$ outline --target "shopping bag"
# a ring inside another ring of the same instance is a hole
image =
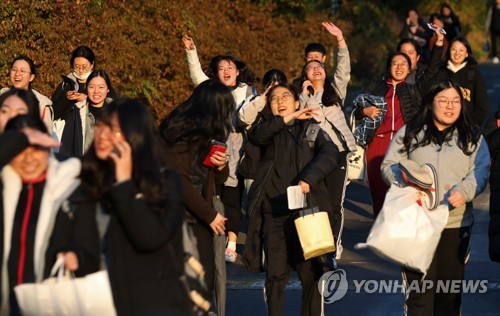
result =
[[[335,251],[335,245],[334,238],[327,212],[322,211],[320,212],[318,207],[314,207],[299,211],[299,217],[294,222],[303,252],[304,258],[307,260],[311,258]]]
[[[354,180],[358,180],[363,181],[365,178],[366,161],[365,160],[365,150],[361,145],[356,144],[357,150],[348,154],[347,159],[347,176],[350,181]],[[351,129],[354,134],[355,127],[354,110],[353,110],[350,117]]]
[[[30,283],[18,285],[14,289],[17,300],[23,315],[90,315],[116,315],[113,302],[107,271],[105,270],[94,273],[81,278],[72,278],[64,277],[64,257],[60,257],[56,262],[51,272],[51,278],[48,279],[41,283]]]
[[[426,274],[431,263],[442,233],[448,221],[449,210],[447,205],[441,205],[431,211],[417,202],[421,197],[421,191],[416,188],[410,186],[402,188],[392,184],[387,194],[383,206],[370,231],[366,243],[356,244],[356,249],[369,248],[381,257],[394,262],[412,270]]]

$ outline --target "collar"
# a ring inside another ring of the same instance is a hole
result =
[[[47,174],[47,170],[45,170],[43,174],[40,176],[34,179],[21,179],[23,184],[35,184],[40,183],[46,180]]]
[[[460,70],[466,66],[468,62],[466,61],[461,64],[462,65],[456,66],[449,60],[448,59],[447,65],[447,69],[448,69],[454,73],[458,72]]]

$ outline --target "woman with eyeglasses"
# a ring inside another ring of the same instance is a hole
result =
[[[101,70],[93,70],[90,74],[85,85],[85,90],[86,98],[82,101],[76,102],[73,106],[73,110],[55,122],[54,127],[57,137],[62,142],[59,151],[59,155],[74,157],[82,157],[91,144],[93,140],[94,133],[93,129],[105,107],[113,100],[110,96],[115,94],[109,77],[105,71]]]
[[[336,38],[338,44],[337,63],[334,75],[331,79],[327,76],[323,64],[317,60],[310,60],[303,66],[302,75],[304,80],[300,97],[301,107],[320,107],[315,119],[337,147],[340,153],[337,169],[327,177],[327,186],[330,192],[334,220],[332,226],[336,242],[336,259],[340,259],[342,251],[341,241],[343,226],[343,204],[347,182],[347,156],[349,152],[353,152],[357,149],[354,137],[347,123],[344,110],[344,100],[346,96],[348,83],[350,79],[350,72],[351,68],[349,54],[345,38],[341,30],[333,22],[322,22],[323,27]]]
[[[61,162],[54,158],[50,148],[57,144],[50,136],[44,124],[38,116],[28,115],[20,115],[8,121],[5,134],[18,135],[19,143],[15,149],[17,153],[5,152],[4,138],[0,137],[1,158],[0,169],[0,205],[2,240],[0,244],[2,253],[0,281],[2,285],[1,302],[2,314],[7,311],[11,315],[21,315],[13,289],[16,285],[39,282],[48,277],[53,266],[59,256],[64,255],[66,269],[75,273],[77,277],[98,271],[100,265],[99,238],[95,216],[96,204],[89,200],[80,188],[79,176],[81,163],[78,159],[68,159]],[[10,158],[6,159],[5,154],[9,154]]]
[[[415,120],[402,127],[394,136],[381,167],[384,180],[388,185],[394,183],[405,186],[398,163],[409,158],[419,164],[430,163],[435,168],[437,182],[435,188],[437,204],[449,206],[449,217],[447,225],[442,233],[434,257],[425,277],[420,273],[403,268],[403,278],[414,290],[416,282],[422,290],[422,282],[432,281],[434,286],[422,292],[410,291],[406,293],[405,311],[409,315],[461,315],[461,286],[448,293],[436,291],[438,282],[455,282],[464,278],[465,266],[470,254],[470,240],[473,221],[473,199],[485,189],[488,179],[490,159],[488,147],[477,126],[469,123],[465,110],[465,101],[460,86],[453,82],[445,81],[433,86],[423,100],[421,111]]]
[[[250,272],[262,272],[262,248],[265,254],[266,270],[265,293],[268,309],[268,315],[285,315],[285,298],[284,291],[293,268],[297,271],[302,287],[301,315],[320,315],[322,310],[322,296],[318,290],[318,281],[321,275],[334,267],[328,265],[325,255],[305,260],[293,221],[298,215],[298,210],[289,210],[287,199],[287,187],[299,185],[301,192],[310,196],[309,207],[317,206],[328,213],[331,221],[331,205],[325,179],[336,168],[339,155],[338,149],[321,130],[318,124],[312,119],[319,108],[299,108],[299,98],[293,85],[286,83],[279,83],[270,89],[267,96],[264,119],[249,131],[249,140],[262,148],[263,153],[255,180],[250,189],[248,214],[250,218],[243,258]]]
[[[41,117],[50,132],[52,128],[54,113],[52,106],[52,101],[47,97],[32,88],[32,82],[34,81],[37,74],[36,68],[34,62],[29,57],[21,55],[14,59],[10,67],[9,78],[12,84],[11,88],[16,88],[20,89],[29,90],[35,94],[39,104]],[[0,90],[0,94],[2,94],[9,90],[10,88],[4,88]]]
[[[437,76],[436,81],[450,80],[455,82],[461,87],[465,103],[464,111],[469,118],[469,122],[482,127],[489,113],[489,107],[486,82],[480,71],[478,63],[472,55],[472,50],[468,41],[463,37],[460,36],[453,39],[450,44],[446,60],[442,65]]]
[[[85,101],[87,96],[85,92],[85,84],[95,66],[95,56],[93,51],[87,46],[78,46],[72,53],[70,61],[71,73],[66,76],[63,76],[63,81],[56,89],[52,96],[53,105],[55,113],[55,120],[59,119],[63,117],[72,110],[72,106],[77,102]]]
[[[186,51],[190,76],[195,86],[209,79],[213,79],[217,80],[230,89],[236,102],[235,115],[245,100],[252,95],[258,94],[255,88],[251,84],[256,80],[254,75],[245,63],[230,55],[218,55],[212,58],[207,70],[203,72],[198,56],[196,47],[192,38],[188,36],[183,36],[182,40]],[[233,218],[241,217],[241,201],[243,190],[243,182],[237,173],[243,150],[244,142],[242,133],[235,130],[235,126],[237,121],[237,117],[233,117],[233,130],[230,134],[227,140],[227,151],[229,159],[228,163],[229,167],[229,176],[220,190],[226,213],[229,214],[228,227],[228,246],[226,250],[226,261],[231,262],[235,262],[237,257],[236,248],[237,235],[239,231],[238,223],[234,223]]]
[[[370,95],[381,96],[385,97],[387,111],[382,119],[380,124],[371,137],[367,141],[368,145],[365,152],[367,175],[373,207],[374,216],[376,217],[382,208],[386,193],[389,188],[383,180],[380,170],[381,164],[391,141],[398,130],[405,124],[412,121],[421,109],[421,96],[426,94],[434,78],[437,74],[443,47],[443,41],[444,35],[440,33],[438,28],[435,32],[438,39],[432,50],[429,65],[423,75],[417,78],[414,84],[405,82],[411,70],[411,60],[404,52],[395,52],[387,59],[386,73],[368,89]],[[381,108],[375,106],[359,107],[355,109],[355,117],[359,120],[366,116],[375,121],[381,113]]]

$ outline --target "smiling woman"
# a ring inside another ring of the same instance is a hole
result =
[[[34,89],[32,89],[32,83],[35,79],[37,73],[35,65],[33,61],[29,57],[21,55],[14,59],[10,66],[9,78],[12,85],[11,88],[4,88],[0,90],[0,94],[2,94],[13,88],[25,90],[29,90],[37,97],[41,117],[48,129],[51,130],[54,116],[51,100]]]
[[[480,126],[485,122],[489,112],[489,106],[485,80],[480,71],[477,61],[473,58],[470,43],[463,37],[459,36],[452,40],[447,57],[447,63],[444,63],[440,70],[436,81],[451,80],[455,82],[460,86],[464,99],[464,110],[470,122]]]
[[[10,307],[10,315],[20,315],[13,289],[16,285],[39,282],[48,277],[57,257],[61,255],[65,255],[65,267],[79,277],[98,270],[100,258],[99,253],[99,240],[95,218],[95,203],[83,197],[83,193],[79,188],[80,161],[76,159],[69,159],[59,162],[50,154],[51,139],[44,124],[37,115],[19,115],[8,122],[5,133],[17,132],[25,135],[28,140],[16,155],[10,158],[7,165],[0,165],[0,203],[2,211],[0,228],[4,236],[1,246],[4,251],[0,280],[2,284],[2,310],[8,312]],[[1,138],[0,148],[5,149],[4,139]],[[37,135],[38,143],[31,135]],[[44,135],[46,140],[40,142]]]
[[[473,221],[472,200],[485,189],[488,177],[490,159],[486,143],[481,135],[478,127],[469,123],[463,109],[464,99],[459,86],[447,80],[434,85],[424,98],[421,113],[410,123],[398,131],[391,143],[381,167],[384,180],[388,184],[395,183],[405,187],[399,166],[400,161],[411,160],[420,165],[425,163],[432,164],[436,171],[436,183],[434,187],[439,205],[449,205],[449,217],[447,225],[441,235],[437,249],[424,281],[430,280],[434,284],[439,280],[463,280],[465,265],[469,256],[469,245]],[[406,310],[409,315],[426,314],[433,310],[435,314],[446,315],[460,315],[461,295],[460,290],[450,293],[435,293],[436,289],[432,288],[418,294],[412,290],[406,297]],[[405,282],[422,282],[424,275],[404,268],[403,271]]]
[[[387,59],[386,74],[369,89],[369,95],[384,96],[387,104],[387,111],[380,125],[376,130],[373,137],[367,141],[366,157],[367,175],[373,206],[374,215],[377,216],[383,204],[386,193],[389,188],[383,180],[380,171],[380,166],[393,137],[404,124],[413,120],[420,111],[422,95],[425,95],[438,72],[443,48],[443,41],[444,35],[440,33],[438,28],[435,32],[438,39],[432,50],[429,65],[424,73],[416,78],[414,83],[408,82],[407,79],[410,72],[412,63],[409,57],[401,51],[394,53]],[[382,110],[374,106],[356,109],[356,119],[367,117],[374,120]]]
[[[81,157],[91,144],[93,139],[93,128],[100,117],[107,104],[111,103],[112,99],[107,96],[115,94],[108,75],[102,70],[95,70],[90,73],[85,84],[85,92],[86,98],[82,101],[75,102],[75,110],[78,110],[78,115],[68,115],[64,121],[62,132],[58,135],[61,142],[59,153],[63,155],[75,157]]]

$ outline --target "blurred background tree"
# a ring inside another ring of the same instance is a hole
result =
[[[269,68],[281,68],[291,80],[299,75],[304,62],[303,49],[310,42],[322,42],[328,47],[330,58],[327,66],[331,70],[335,67],[334,54],[337,43],[321,26],[322,21],[331,20],[340,26],[344,33],[350,50],[352,69],[351,92],[360,91],[383,70],[386,57],[395,48],[406,10],[411,7],[417,8],[424,18],[439,10],[440,3],[434,0],[305,0],[301,1],[291,0],[186,0],[182,1],[160,0],[145,1],[139,0],[3,0],[0,9],[0,59],[1,87],[9,86],[8,69],[12,60],[23,53],[33,59],[39,71],[33,87],[50,97],[62,76],[70,73],[69,56],[78,45],[88,45],[94,50],[97,59],[96,67],[105,70],[111,75],[112,83],[119,94],[139,99],[151,106],[158,120],[188,96],[192,89],[180,36],[187,33],[194,38],[202,64],[207,65],[213,55],[230,53],[243,60],[260,78]],[[472,44],[475,57],[483,60],[486,56],[481,50],[484,39],[484,24],[486,1],[455,1],[449,2],[461,19],[464,34]]]

